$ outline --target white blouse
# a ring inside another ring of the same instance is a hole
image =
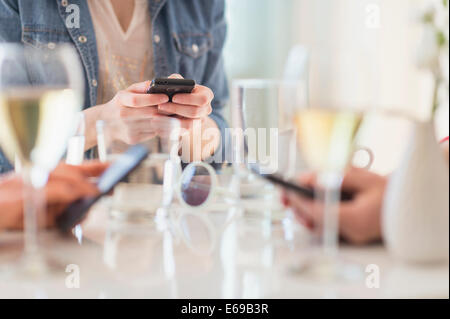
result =
[[[124,31],[118,19],[110,0],[88,0],[89,7],[95,30],[99,60],[99,70],[98,93],[97,104],[103,104],[111,100],[118,91],[128,88],[131,84],[152,79],[154,75],[152,37],[152,28],[150,14],[147,0],[135,0],[134,13],[128,29]]]

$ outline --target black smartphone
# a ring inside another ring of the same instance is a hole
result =
[[[151,94],[166,94],[169,98],[170,103],[174,95],[181,93],[192,93],[193,89],[194,89],[196,84],[194,80],[184,79],[157,78],[152,81],[150,86],[146,93]]]
[[[140,145],[136,145],[131,147],[122,155],[102,174],[97,183],[97,186],[100,192],[98,196],[90,198],[85,198],[72,203],[56,220],[56,224],[59,230],[66,233],[82,221],[92,206],[103,196],[112,191],[115,186],[126,178],[131,173],[147,158],[149,151],[145,146]]]
[[[280,186],[288,190],[295,192],[300,195],[307,198],[312,199],[316,198],[316,191],[312,188],[303,186],[286,181],[279,176],[275,174],[261,174],[255,167],[251,167],[251,170],[256,174],[270,181],[275,184]],[[341,192],[341,201],[351,201],[354,195],[346,192]]]

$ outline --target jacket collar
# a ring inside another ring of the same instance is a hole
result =
[[[151,17],[152,22],[154,22],[160,11],[164,5],[167,1],[168,0],[147,0],[149,1],[149,5]]]

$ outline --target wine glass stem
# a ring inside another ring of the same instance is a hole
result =
[[[39,186],[36,187],[33,182],[32,173],[32,166],[25,166],[23,169],[24,195],[24,254],[29,257],[38,255],[38,228],[40,223],[44,222],[43,219],[44,206],[43,187]]]
[[[322,182],[319,181],[322,190],[323,214],[323,231],[322,235],[323,245],[323,251],[325,256],[331,258],[337,257],[338,251],[339,229],[339,211],[340,195],[341,177],[337,174],[327,174],[319,178]]]

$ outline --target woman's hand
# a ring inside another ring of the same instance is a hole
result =
[[[88,149],[96,145],[96,120],[114,121],[117,125],[117,138],[128,144],[135,144],[150,137],[154,133],[146,122],[150,122],[155,116],[160,116],[157,106],[169,102],[168,96],[164,94],[147,94],[151,81],[142,82],[134,84],[125,90],[119,91],[111,101],[105,104],[90,108],[84,111],[86,116],[86,147]],[[139,118],[143,128],[147,127],[147,131],[144,129],[138,129],[127,120],[131,118]]]
[[[341,202],[339,210],[339,227],[340,235],[345,239],[354,244],[364,244],[381,239],[381,213],[383,200],[387,182],[387,178],[372,173],[364,169],[356,168],[352,168],[346,175],[341,189],[354,195],[353,201],[347,202]],[[302,223],[309,227],[314,227],[315,223],[320,223],[322,219],[321,204],[315,201],[301,197],[292,192],[284,192],[284,198],[285,204],[292,207],[298,218]],[[300,183],[312,187],[316,186],[315,175],[307,175],[300,178]]]
[[[158,105],[158,109],[162,114],[173,115],[177,115],[182,118],[187,119],[203,119],[208,117],[212,111],[211,103],[214,98],[214,95],[211,89],[201,85],[196,85],[191,94],[180,93],[173,96],[172,102],[162,103]],[[169,77],[171,78],[178,79],[184,79],[180,74],[174,74]]]
[[[191,94],[185,94],[181,93],[174,96],[171,103],[167,102],[157,106],[160,114],[175,116],[181,121],[181,126],[185,132],[182,136],[181,145],[181,156],[185,162],[200,161],[212,156],[220,144],[220,131],[216,124],[212,119],[208,117],[212,113],[212,108],[211,104],[214,98],[214,93],[207,87],[200,85],[196,85]],[[169,77],[171,78],[184,79],[180,74],[174,74]]]
[[[134,144],[149,139],[157,133],[151,127],[150,123],[152,118],[160,116],[172,116],[178,118],[184,131],[182,138],[182,151],[181,155],[185,161],[196,161],[205,159],[214,154],[220,143],[220,131],[214,121],[208,117],[212,111],[211,103],[214,98],[213,90],[201,85],[196,85],[192,93],[188,94],[176,94],[169,104],[169,97],[164,94],[146,94],[151,82],[147,81],[131,85],[128,89],[121,91],[108,103],[85,110],[86,124],[86,150],[96,145],[96,120],[115,121],[119,123],[116,137],[128,144]],[[135,121],[129,122],[130,118],[140,118],[138,127]],[[175,74],[169,78],[184,78],[180,75]]]
[[[73,166],[61,164],[51,173],[45,189],[47,209],[45,219],[45,226],[50,227],[54,226],[56,217],[70,204],[75,201],[84,197],[93,196],[98,195],[98,190],[93,184],[88,181],[89,177],[94,177],[98,176],[106,169],[107,165],[95,162],[79,166]],[[0,179],[0,229],[21,229],[23,226],[23,185],[22,178],[16,174],[10,174]]]

